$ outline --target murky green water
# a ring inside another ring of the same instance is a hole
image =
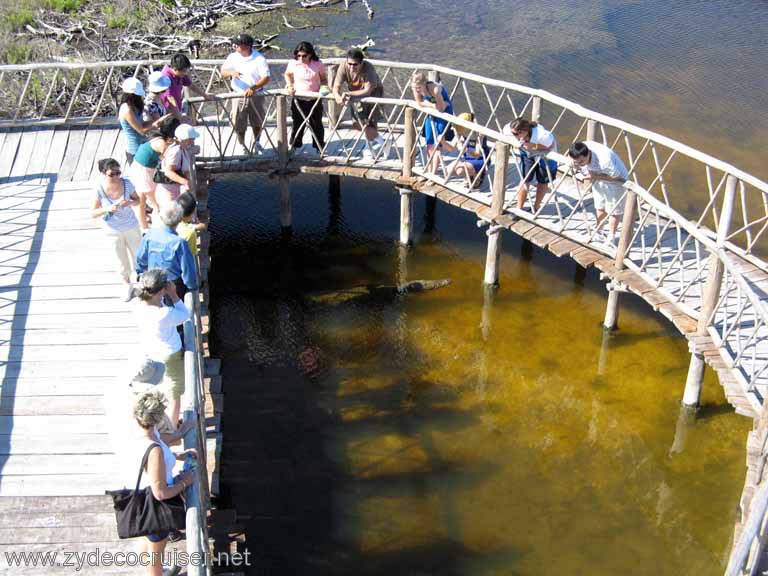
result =
[[[403,574],[717,574],[723,570],[744,475],[744,444],[750,421],[732,414],[714,377],[707,380],[701,417],[688,430],[681,452],[671,453],[688,358],[685,341],[643,304],[627,297],[619,330],[601,353],[601,327],[606,295],[596,274],[505,235],[500,289],[488,308],[481,285],[484,236],[467,213],[439,204],[433,222],[421,197],[416,206],[418,237],[414,248],[403,255],[391,239],[397,230],[399,199],[387,185],[345,181],[339,203],[329,202],[323,178],[294,179],[295,227],[293,238],[279,239],[276,185],[266,179],[222,178],[211,192],[215,254],[211,273],[214,353],[224,359],[225,411],[222,481],[226,502],[246,516],[248,545],[268,573]],[[372,284],[392,284],[403,278],[451,278],[453,285],[433,292],[397,297],[328,298],[328,291]]]
[[[225,404],[222,503],[241,514],[255,563],[252,574],[386,574],[509,575],[562,574],[715,575],[723,572],[744,477],[745,440],[751,422],[732,413],[713,374],[708,374],[700,416],[690,427],[676,427],[689,352],[678,332],[637,299],[624,296],[619,331],[603,347],[600,326],[607,297],[598,275],[505,234],[499,290],[489,302],[481,286],[486,237],[469,214],[416,198],[416,245],[405,254],[395,246],[400,200],[389,185],[344,180],[340,196],[329,196],[324,178],[294,178],[294,236],[280,237],[276,183],[265,178],[221,177],[211,191],[213,265],[211,275],[214,354],[224,359]],[[753,47],[768,18],[764,2],[599,2],[577,5],[493,1],[463,4],[440,1],[377,2],[377,17],[370,25],[358,5],[346,19],[328,19],[329,27],[300,33],[326,47],[375,37],[381,58],[436,62],[537,86],[684,141],[765,177],[761,142],[768,127],[762,53]],[[327,298],[328,291],[423,278],[451,278],[452,285],[437,291],[398,297]],[[300,34],[280,38],[289,48]]]

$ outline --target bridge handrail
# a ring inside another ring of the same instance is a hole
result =
[[[580,116],[653,141],[721,171],[731,174],[768,194],[768,183],[732,165],[671,138],[601,113],[586,108],[579,104],[556,95],[544,90],[502,80],[494,79],[444,66],[426,63],[408,63],[375,59],[370,59],[371,63],[378,66],[400,69],[433,71],[442,74],[447,74],[486,85],[508,89],[555,104]],[[156,59],[129,60],[89,63],[40,63],[16,65],[0,65],[0,80],[5,72],[19,72],[46,69],[64,69],[69,70],[92,69],[104,69],[120,67],[163,66],[167,61]],[[221,66],[223,59],[199,59],[192,61],[193,65],[208,66]],[[323,63],[339,65],[344,62],[345,58],[325,58]],[[287,64],[290,59],[269,59],[269,63],[274,65]]]
[[[191,420],[196,424],[184,435],[184,449],[195,449],[198,455],[197,460],[185,463],[185,467],[194,466],[195,480],[185,491],[186,511],[186,536],[187,552],[190,558],[211,558],[207,528],[207,514],[210,504],[207,470],[205,398],[200,293],[196,289],[185,294],[184,303],[192,313],[190,318],[183,324],[184,338],[184,368],[185,386],[184,399],[188,408],[184,413],[184,421]],[[202,576],[212,574],[212,566],[207,562],[203,564],[188,564],[187,573],[191,576]],[[193,187],[196,180],[196,170],[193,152],[190,177]],[[196,269],[200,270],[199,255],[196,259]]]

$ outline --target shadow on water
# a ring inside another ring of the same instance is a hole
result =
[[[485,236],[467,213],[417,197],[415,212],[416,244],[410,251],[398,250],[392,239],[398,229],[398,198],[390,186],[345,181],[342,193],[320,178],[294,179],[294,235],[281,237],[274,185],[260,178],[226,177],[212,188],[211,346],[213,355],[222,358],[225,401],[220,508],[235,508],[244,523],[255,574],[531,574],[546,561],[558,573],[612,574],[627,563],[644,567],[640,573],[674,574],[686,565],[708,574],[718,573],[743,475],[743,427],[727,406],[715,381],[705,386],[704,416],[681,438],[674,437],[687,358],[685,344],[638,299],[626,298],[618,331],[600,348],[605,295],[597,274],[553,256],[510,234],[504,236],[501,287],[490,292],[481,288]],[[451,287],[417,295],[358,296],[354,287],[450,277]],[[717,479],[706,473],[717,461]],[[554,545],[563,553],[549,557]]]
[[[276,241],[252,245],[247,254],[215,254],[211,277],[213,310],[212,340],[216,343],[215,353],[225,358],[225,391],[227,403],[222,471],[223,499],[247,517],[247,543],[259,567],[255,573],[280,574],[332,574],[387,573],[396,567],[408,566],[406,573],[461,573],[449,567],[479,555],[450,538],[439,538],[412,548],[392,550],[362,550],[354,534],[339,534],[338,515],[355,514],[338,500],[357,500],[360,493],[397,496],[439,479],[467,489],[486,480],[496,467],[489,462],[472,466],[444,461],[421,429],[425,424],[434,431],[455,431],[476,423],[477,413],[449,406],[451,393],[431,393],[439,386],[419,378],[418,373],[404,374],[403,360],[419,356],[404,340],[377,328],[397,312],[397,297],[366,301],[364,318],[357,318],[360,306],[354,301],[333,306],[332,314],[342,317],[352,312],[354,323],[368,323],[368,341],[352,343],[313,333],[312,322],[324,314],[323,307],[308,301],[306,294],[340,285],[333,270],[341,264],[357,281],[378,279],[363,259],[347,260],[325,244],[303,243],[287,244]],[[402,361],[379,367],[377,378],[390,382],[381,388],[342,393],[340,380],[364,376],[367,365],[341,373],[329,361],[348,363],[365,353],[397,356]],[[344,443],[374,437],[383,428],[410,440],[378,454],[364,466],[354,467],[347,460]],[[415,469],[407,464],[414,443],[426,459]],[[244,259],[262,271],[243,280]],[[451,516],[450,496],[439,505],[444,515]],[[397,538],[397,532],[384,530],[384,539]],[[511,551],[496,550],[493,555],[505,555]],[[373,245],[373,251],[390,249]]]

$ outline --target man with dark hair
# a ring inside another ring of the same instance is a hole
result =
[[[364,130],[367,146],[363,153],[367,157],[378,157],[385,159],[389,156],[389,151],[384,145],[384,139],[378,134],[377,123],[381,116],[380,105],[362,102],[358,100],[367,96],[376,97],[384,97],[383,85],[374,67],[365,60],[363,52],[358,48],[348,50],[345,64],[341,67],[335,77],[333,88],[333,94],[338,104],[343,105],[349,104],[352,115],[360,130]],[[342,89],[346,83],[347,90]]]
[[[209,98],[209,94],[194,83],[189,75],[192,65],[188,57],[182,53],[176,53],[171,58],[170,63],[163,68],[162,75],[168,77],[171,83],[167,90],[160,98],[167,109],[177,117],[181,117],[182,113],[182,91],[184,87],[188,87],[192,92],[204,98]]]
[[[245,136],[249,123],[253,131],[254,139],[253,152],[258,153],[262,152],[262,147],[259,142],[259,138],[266,116],[266,99],[263,92],[263,88],[271,79],[270,69],[266,60],[262,54],[253,48],[254,38],[248,34],[242,33],[232,39],[234,52],[230,54],[221,66],[221,77],[231,79],[231,87],[234,92],[242,93],[244,98],[232,100],[232,118],[234,130],[245,154],[249,155],[252,151],[245,145]]]
[[[616,240],[616,231],[624,209],[622,198],[624,194],[624,184],[630,176],[621,159],[612,149],[605,145],[594,141],[574,142],[567,153],[571,160],[574,169],[581,171],[585,178],[591,180],[598,228],[610,212],[608,241],[612,245]]]

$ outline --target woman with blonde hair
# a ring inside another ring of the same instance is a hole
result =
[[[124,480],[126,487],[134,488],[136,480],[136,466],[141,464],[147,454],[146,464],[142,469],[142,476],[139,488],[150,487],[154,498],[158,500],[165,500],[179,495],[194,482],[194,471],[190,469],[174,477],[173,469],[177,460],[183,460],[188,456],[197,458],[196,450],[186,450],[175,455],[161,439],[157,428],[163,421],[168,401],[160,390],[151,389],[138,394],[133,405],[133,416],[141,431],[138,440],[131,445],[132,454],[127,455]],[[143,543],[142,551],[148,554],[147,574],[154,576],[162,576],[163,570],[161,558],[168,540],[168,533],[147,535]]]
[[[429,80],[423,72],[415,71],[411,78],[411,86],[415,102],[421,107],[448,114],[453,114],[453,106],[447,91],[443,85]],[[428,158],[428,171],[435,173],[439,165],[440,157],[440,150],[444,142],[450,142],[455,136],[447,121],[427,114],[423,131],[427,146]]]
[[[445,148],[452,151],[456,150],[460,152],[461,156],[450,164],[448,171],[448,179],[454,174],[463,178],[469,190],[480,188],[483,182],[490,157],[490,149],[484,136],[472,133],[469,129],[456,124],[455,129],[456,135],[452,143],[445,143]],[[474,122],[475,118],[474,114],[470,112],[459,113],[458,118],[466,122]]]

